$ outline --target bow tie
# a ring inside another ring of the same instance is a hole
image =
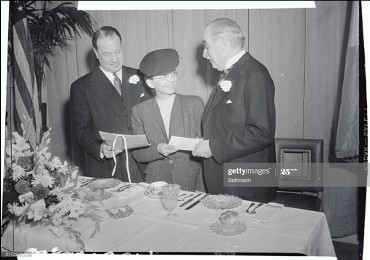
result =
[[[220,78],[219,81],[220,81],[224,80],[229,73],[231,69],[230,67],[229,69],[227,69],[221,72],[223,73],[220,74]]]

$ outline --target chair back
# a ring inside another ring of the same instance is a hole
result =
[[[278,173],[279,189],[282,190],[303,191],[314,192],[320,192],[323,190],[322,185],[322,172],[323,152],[323,140],[319,139],[306,139],[284,138],[276,138],[275,140],[277,163],[279,174]],[[288,167],[290,166],[296,166],[294,167]]]
[[[273,202],[281,203],[288,207],[293,207],[303,209],[318,211],[321,210],[323,189],[322,180],[323,144],[323,140],[319,139],[307,139],[285,138],[275,138],[277,163],[278,181],[279,185],[277,197]]]

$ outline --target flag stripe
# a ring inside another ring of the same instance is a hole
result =
[[[27,64],[30,66],[28,70],[29,70],[33,71],[34,67],[31,67],[33,56],[33,52],[32,47],[29,43],[30,38],[28,38],[27,29],[26,19],[23,19],[21,23],[21,21],[17,23],[13,26],[13,39],[15,47],[14,54],[18,56],[19,57],[23,57],[27,59]],[[16,51],[16,48],[20,48],[20,50]],[[22,52],[18,55],[17,54],[18,52]]]
[[[29,61],[31,57],[27,54],[29,51],[29,47],[25,47],[30,44],[22,44],[21,38],[19,38],[17,32],[16,34],[16,30],[15,29],[13,34],[14,44],[14,60],[18,62],[19,70],[17,75],[21,76],[27,87],[29,93],[33,93],[33,88],[32,83],[33,85],[33,79],[32,75]],[[17,80],[21,77],[17,77],[15,79]]]
[[[13,79],[12,79],[14,90],[15,112],[15,121],[16,130],[27,139],[34,150],[37,146],[41,136],[40,134],[42,125],[41,114],[39,107],[38,91],[34,67],[34,60],[32,42],[27,20],[24,10],[25,6],[23,1],[18,1],[16,2],[11,2],[12,12],[12,26],[13,38],[12,36],[13,58],[12,68],[13,70]]]
[[[30,144],[33,148],[35,148],[37,144],[37,138],[34,126],[33,124],[34,124],[33,118],[28,117],[28,109],[23,102],[18,102],[23,99],[22,98],[18,87],[16,83],[15,84],[15,95],[14,97],[16,101],[16,109],[18,113],[18,117],[20,118],[21,122],[26,133],[23,132],[25,138],[29,140]]]
[[[21,98],[21,100],[16,99],[16,103],[19,102],[17,101],[22,102],[27,109],[27,115],[31,118],[35,117],[34,116],[34,111],[32,99],[31,94],[32,92],[30,93],[26,83],[23,77],[19,76],[17,76],[14,83],[16,87],[19,92],[19,98]],[[20,75],[22,74],[19,67],[18,66],[18,60],[14,59],[14,63],[13,63],[15,75]],[[22,115],[21,113],[20,116]]]

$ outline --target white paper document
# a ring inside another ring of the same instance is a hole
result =
[[[138,148],[143,147],[150,146],[145,135],[124,135],[125,137],[127,148],[128,149]],[[99,131],[99,133],[102,139],[107,142],[110,146],[113,146],[113,143],[115,139],[118,134],[103,132],[104,131]],[[123,150],[125,149],[123,137],[119,136],[116,141],[115,146],[115,148]]]
[[[171,138],[169,142],[169,145],[171,145],[178,149],[178,150],[182,150],[193,151],[197,144],[204,139],[194,138],[187,138],[175,136],[171,136]]]

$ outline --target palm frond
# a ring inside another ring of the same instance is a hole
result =
[[[26,1],[26,13],[28,20],[30,33],[34,51],[35,63],[35,70],[39,85],[44,77],[44,65],[50,67],[49,57],[55,56],[55,48],[58,47],[65,51],[69,51],[71,47],[69,42],[76,37],[81,37],[81,33],[84,33],[92,37],[97,26],[96,22],[91,17],[88,13],[77,9],[71,2],[64,2],[51,9],[47,9],[46,4],[48,3],[52,5],[54,1],[44,1],[42,8],[35,8],[36,1]]]

